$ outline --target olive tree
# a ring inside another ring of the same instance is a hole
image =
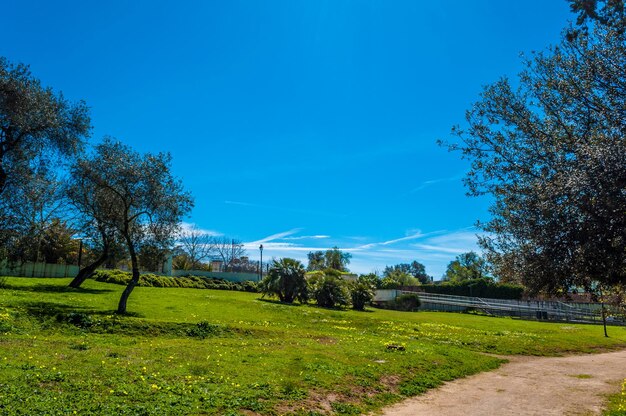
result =
[[[0,197],[9,185],[17,185],[24,182],[32,170],[32,161],[49,164],[53,156],[73,157],[82,149],[84,140],[90,131],[90,120],[86,104],[82,101],[75,103],[68,102],[61,93],[55,93],[51,88],[42,86],[39,80],[33,77],[27,65],[19,64],[11,64],[5,57],[0,57]],[[45,153],[46,158],[37,158]]]
[[[116,232],[125,243],[131,260],[132,270],[132,277],[122,294],[118,306],[117,313],[126,313],[128,299],[139,280],[139,268],[138,253],[143,244],[170,246],[178,233],[181,219],[191,210],[193,203],[190,194],[184,190],[182,183],[171,174],[171,157],[168,153],[148,154],[142,155],[123,143],[108,138],[96,146],[93,156],[83,158],[76,163],[76,170],[81,172],[86,184],[94,187],[97,195],[110,203],[102,217],[105,224]]]
[[[96,269],[105,263],[111,254],[113,247],[119,238],[119,233],[116,228],[116,216],[118,212],[116,194],[94,181],[92,173],[93,167],[88,160],[82,159],[71,167],[67,190],[67,197],[77,216],[76,223],[84,241],[88,242],[88,246],[98,253],[95,259],[82,267],[68,286],[77,288],[96,271]]]
[[[482,225],[488,233],[481,241],[496,275],[505,279],[521,281],[534,291],[557,293],[576,285],[591,289],[598,284],[609,286],[626,282],[626,133],[626,43],[623,1],[573,1],[574,9],[580,13],[582,25],[565,29],[561,43],[525,60],[525,69],[514,84],[505,78],[485,88],[480,99],[466,114],[466,127],[452,129],[458,140],[448,146],[471,162],[471,169],[465,179],[470,195],[490,194],[493,198],[492,219]]]

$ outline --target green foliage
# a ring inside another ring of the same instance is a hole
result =
[[[94,325],[94,322],[91,316],[88,314],[80,312],[71,312],[65,315],[58,315],[57,318],[59,321],[68,323],[76,326],[80,328],[88,328]]]
[[[472,196],[491,195],[490,220],[482,224],[484,234],[480,242],[495,273],[502,281],[521,282],[534,293],[554,294],[574,286],[589,288],[598,283],[608,286],[626,283],[626,216],[623,209],[626,205],[626,146],[625,129],[626,95],[624,65],[626,61],[626,13],[623,0],[571,0],[573,10],[579,13],[579,26],[567,27],[558,44],[523,60],[523,70],[515,80],[504,77],[483,89],[479,99],[466,113],[466,125],[452,128],[456,143],[447,146],[472,164],[464,180]]]
[[[81,151],[91,128],[88,107],[84,102],[72,103],[68,102],[61,93],[55,93],[51,88],[42,86],[39,80],[33,77],[27,65],[10,63],[6,58],[0,56],[0,131],[0,196],[7,189],[24,184],[28,180],[33,167],[46,169],[50,165],[54,166],[56,156],[71,157]]]
[[[303,266],[299,261],[288,258],[281,259],[272,261],[269,271],[260,283],[260,288],[263,293],[272,296],[277,296],[281,302],[290,303],[297,299],[302,303],[308,301],[308,293],[307,282],[305,276],[305,270]]]
[[[440,284],[423,285],[419,288],[426,292],[460,296],[470,296],[497,299],[513,299],[517,300],[521,299],[525,291],[525,287],[514,284],[498,283],[485,279],[472,279],[455,282],[444,282]]]
[[[477,279],[487,279],[492,280],[488,273],[488,266],[486,260],[474,252],[469,252],[458,255],[456,259],[449,263],[443,280],[447,281],[458,282]]]
[[[609,397],[609,403],[608,408],[603,412],[603,416],[626,416],[626,380],[625,378],[621,384],[621,392]]]
[[[361,282],[367,282],[372,288],[377,289],[375,288],[380,288],[381,280],[377,274],[373,273],[369,273],[367,274],[363,274],[359,276],[358,281]]]
[[[364,310],[366,305],[370,303],[374,298],[374,291],[375,287],[370,279],[366,276],[367,277],[360,277],[355,283],[351,284],[350,289],[350,293],[352,304],[352,308],[360,311]]]
[[[207,321],[201,321],[193,327],[187,331],[188,336],[204,339],[212,335],[219,333],[221,330],[220,326],[212,324]]]
[[[349,304],[350,295],[348,291],[348,287],[347,282],[340,277],[340,273],[333,269],[327,269],[323,275],[317,275],[309,279],[312,294],[319,306],[331,308],[338,306],[345,306]]]
[[[407,273],[397,269],[394,269],[387,272],[386,276],[381,280],[380,285],[380,289],[396,289],[403,286],[418,286],[421,284],[419,280],[413,276]]]
[[[227,290],[251,292],[260,292],[257,283],[252,281],[236,282],[230,282],[220,278],[193,276],[169,277],[152,274],[141,274],[137,286],[144,287],[160,287],[185,288]],[[119,270],[98,270],[93,274],[93,279],[97,281],[122,285],[127,285],[132,277],[131,273]]]
[[[419,280],[419,282],[423,284],[427,284],[432,281],[432,277],[426,274],[425,267],[424,265],[416,261],[409,263],[402,263],[392,266],[386,266],[383,272],[383,278],[394,272],[400,272],[408,274]]]
[[[139,279],[139,251],[142,246],[163,247],[171,246],[179,230],[181,220],[192,208],[193,200],[189,192],[185,191],[181,182],[171,174],[171,155],[167,153],[151,154],[141,154],[122,142],[106,138],[97,145],[93,154],[78,159],[71,169],[75,183],[72,188],[87,190],[98,196],[97,201],[108,201],[108,204],[98,204],[98,211],[104,209],[103,217],[105,221],[126,244],[130,257],[133,276],[126,289],[121,295],[117,311],[121,314],[126,313],[128,299]],[[78,197],[75,203],[88,218],[96,212],[81,205],[90,202]],[[99,223],[98,216],[93,217],[94,222]]]
[[[333,247],[332,249],[324,251],[309,252],[307,256],[308,258],[308,262],[307,271],[317,271],[331,269],[343,272],[349,271],[347,267],[350,262],[352,255],[346,252],[342,252],[338,247]]]
[[[403,294],[397,297],[394,301],[390,302],[388,306],[390,309],[402,311],[417,311],[421,304],[420,298],[417,294],[413,293]]]

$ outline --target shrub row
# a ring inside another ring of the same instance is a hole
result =
[[[145,287],[161,287],[186,288],[229,290],[251,292],[258,292],[257,283],[251,281],[239,282],[230,282],[223,279],[207,277],[193,276],[170,277],[151,274],[141,274],[139,281],[138,286]],[[93,277],[96,281],[124,285],[128,284],[131,278],[131,273],[119,270],[99,270],[94,273]]]
[[[459,282],[445,282],[441,284],[425,284],[418,287],[425,292],[450,295],[465,296],[470,296],[497,299],[513,299],[518,300],[522,298],[525,288],[519,285],[498,283],[485,279],[473,279]]]

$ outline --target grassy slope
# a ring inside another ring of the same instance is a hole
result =
[[[364,312],[327,310],[311,306],[290,306],[259,300],[258,294],[191,289],[136,288],[129,301],[129,308],[136,316],[119,318],[113,315],[122,287],[88,280],[80,290],[65,290],[68,279],[40,279],[8,278],[9,287],[0,291],[0,356],[0,413],[17,414],[77,414],[243,414],[320,413],[357,414],[432,388],[442,382],[499,366],[500,360],[480,353],[551,355],[626,346],[626,328],[610,328],[611,339],[602,338],[601,327],[542,323],[445,313],[407,313],[379,310]],[[72,312],[88,313],[96,324],[86,331],[58,319]],[[202,339],[187,335],[199,321],[210,321],[208,338]],[[406,346],[404,351],[386,349],[389,343]]]

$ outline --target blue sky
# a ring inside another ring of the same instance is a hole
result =
[[[558,41],[560,31],[571,17],[566,0],[390,1],[386,0],[236,1],[39,2],[4,0],[0,54],[15,62],[29,63],[35,76],[73,100],[84,99],[92,109],[93,143],[110,134],[144,152],[170,151],[175,172],[195,196],[196,207],[187,223],[212,232],[238,238],[246,243],[251,258],[258,258],[258,244],[265,244],[264,258],[288,256],[306,260],[307,251],[337,246],[353,253],[352,271],[367,272],[392,264],[417,260],[425,264],[428,272],[439,279],[449,261],[462,252],[475,248],[476,221],[488,219],[488,199],[466,198],[461,179],[468,165],[435,144],[437,139],[448,139],[451,126],[463,123],[464,112],[478,97],[482,86],[506,75],[513,77],[521,68],[520,52],[539,50]]]

